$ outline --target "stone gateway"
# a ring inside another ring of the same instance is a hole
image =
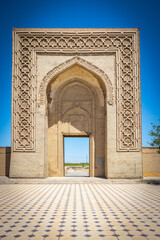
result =
[[[90,145],[89,149],[90,173],[90,177],[123,178],[142,178],[141,126],[140,74],[139,29],[31,29],[13,29],[13,55],[12,88],[12,139],[10,173],[10,177],[37,178],[55,177],[64,176],[64,137],[74,136],[89,137]]]

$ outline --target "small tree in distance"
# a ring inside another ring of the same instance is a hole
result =
[[[154,125],[156,124],[151,123],[152,127],[152,129],[153,130],[149,131],[149,134],[152,138],[152,142],[148,144],[150,144],[150,146],[154,147],[158,147],[158,153],[160,153],[160,119],[159,118],[159,123],[158,125]]]

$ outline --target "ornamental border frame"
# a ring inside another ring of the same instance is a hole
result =
[[[24,152],[35,152],[36,139],[35,132],[36,123],[35,122],[35,110],[37,106],[36,57],[36,53],[47,54],[49,53],[54,54],[69,54],[73,56],[88,54],[104,54],[111,53],[115,54],[116,63],[116,90],[115,97],[116,95],[117,119],[116,121],[117,125],[117,140],[116,138],[117,146],[117,151],[140,151],[141,147],[141,121],[140,88],[140,61],[139,38],[139,29],[13,29],[13,44],[12,79],[12,147],[13,151]],[[124,82],[123,76],[128,76],[133,88],[132,95],[133,114],[128,118],[132,124],[132,125],[129,129],[133,136],[132,146],[128,146],[126,147],[122,137],[124,133],[122,125],[122,121],[125,122],[125,116],[122,105],[122,93],[124,93],[121,86]],[[87,41],[93,44],[93,46],[75,47],[71,46],[67,48],[60,44],[60,41],[65,40],[66,45],[70,43],[74,43],[75,39],[87,43]],[[22,123],[22,117],[21,115],[23,104],[27,98],[23,100],[22,95],[27,96],[28,98],[28,115],[28,122]],[[122,64],[122,58],[124,49],[129,49],[128,45],[123,43],[126,41],[130,41],[130,58],[129,63]],[[55,48],[46,46],[47,41],[48,38],[56,39],[57,46]],[[29,88],[28,92],[20,86],[25,78]],[[29,56],[26,62],[22,61],[22,56]],[[33,46],[32,43],[34,40],[38,42],[39,46]],[[130,68],[129,73],[125,73],[123,69]],[[110,41],[110,46],[108,45],[104,46],[105,41]],[[21,140],[28,144],[27,146],[20,144]],[[115,46],[115,41],[119,41],[119,45]],[[21,136],[23,131],[26,131],[26,135]],[[25,51],[28,51],[28,55],[25,55]],[[23,44],[25,40],[27,44]],[[103,41],[103,47],[101,44]]]

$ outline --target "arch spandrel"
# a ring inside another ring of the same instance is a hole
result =
[[[73,66],[77,64],[78,65],[83,67],[95,75],[100,79],[102,83],[105,87],[107,98],[106,100],[108,104],[113,105],[113,87],[111,82],[109,78],[106,73],[102,70],[98,68],[98,67],[87,61],[82,58],[78,57],[73,57],[73,58],[68,60],[61,64],[55,67],[47,73],[47,74],[43,79],[40,85],[39,92],[40,104],[44,104],[45,103],[46,91],[48,85],[51,80],[52,79],[63,72],[64,71]]]

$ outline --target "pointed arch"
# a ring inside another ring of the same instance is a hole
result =
[[[84,112],[87,118],[91,123],[92,119],[92,118],[90,114],[87,110],[80,106],[74,106],[76,107],[72,107],[65,111],[62,116],[62,119],[65,119],[66,115],[72,112],[77,109],[80,113],[83,112]]]
[[[99,77],[102,81],[105,87],[105,88],[107,95],[107,102],[111,105],[113,105],[113,87],[111,82],[109,78],[105,72],[96,66],[82,58],[78,57],[73,57],[73,58],[68,60],[61,64],[55,67],[47,73],[45,77],[43,79],[40,85],[39,92],[40,100],[40,104],[44,104],[45,100],[46,89],[51,79],[52,79],[65,70],[71,67],[76,64],[81,66],[88,70]]]

